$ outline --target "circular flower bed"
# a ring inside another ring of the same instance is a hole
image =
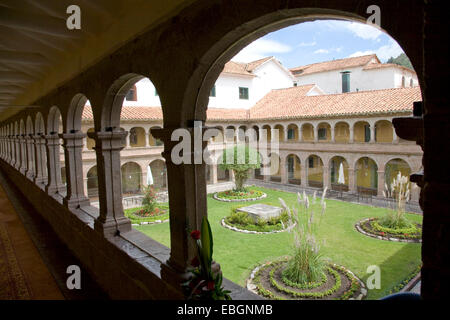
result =
[[[145,207],[141,207],[129,209],[124,210],[125,216],[130,219],[133,225],[148,224],[152,224],[165,222],[169,220],[169,210],[168,205],[162,204],[158,204],[154,209],[150,211]]]
[[[267,263],[254,269],[247,283],[247,288],[252,291],[269,299],[284,300],[290,300],[305,299],[310,300],[315,299],[334,300],[363,299],[367,294],[364,283],[360,280],[351,272],[343,267],[330,263],[325,269],[325,271],[319,281],[304,284],[300,284],[290,281],[282,274],[287,264],[287,258]]]
[[[259,219],[256,221],[244,212],[237,211],[238,207],[231,209],[231,214],[223,219],[222,219],[221,223],[224,227],[234,231],[246,233],[262,234],[282,232],[288,230],[288,222],[289,218],[288,214],[284,210],[278,217],[274,217],[269,219]]]
[[[219,192],[214,194],[213,198],[220,201],[230,202],[245,201],[254,201],[262,199],[266,197],[268,195],[261,191],[252,189],[248,189],[244,191],[239,191],[231,190]]]
[[[379,218],[367,218],[356,223],[355,227],[357,231],[365,235],[383,240],[403,242],[422,242],[421,238],[422,236],[422,225],[414,222],[411,227],[395,229],[382,226],[379,222]]]

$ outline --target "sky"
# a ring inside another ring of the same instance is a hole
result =
[[[232,59],[233,61],[248,62],[269,56],[274,56],[287,68],[336,59],[365,55],[375,53],[382,62],[386,62],[391,56],[395,57],[404,52],[395,40],[381,30],[369,25],[360,23],[334,20],[318,20],[298,24],[273,32],[255,41],[242,50]]]

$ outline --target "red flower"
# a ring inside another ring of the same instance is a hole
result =
[[[207,289],[210,290],[214,290],[215,285],[214,281],[208,281],[207,285]]]
[[[191,262],[191,265],[194,267],[198,267],[200,264],[198,257],[197,256],[193,258]]]
[[[385,235],[385,233],[384,232],[380,232],[381,235]]]
[[[200,239],[200,232],[199,230],[195,230],[191,232],[190,235],[192,238],[192,239],[196,240]]]

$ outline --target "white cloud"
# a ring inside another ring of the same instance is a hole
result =
[[[348,57],[354,57],[366,55],[375,53],[382,62],[384,62],[390,58],[391,57],[396,57],[402,53],[404,52],[401,48],[394,40],[390,39],[388,44],[381,47],[375,50],[359,51],[355,52]]]
[[[315,46],[317,44],[316,41],[314,41],[309,43],[301,42],[299,45],[298,43],[298,47],[302,47]]]
[[[323,49],[319,49],[313,52],[316,54],[325,54],[329,53],[329,50]]]
[[[338,52],[338,53],[342,51],[343,47],[342,46],[340,47],[328,49],[319,49],[313,52],[316,54],[326,54],[334,52]]]
[[[376,40],[383,32],[375,27],[367,24],[353,22],[347,24],[346,28],[350,31],[355,35],[360,38],[368,40],[370,39],[372,40]]]
[[[231,60],[235,61],[244,62],[249,62],[263,58],[274,54],[275,53],[284,53],[289,52],[293,49],[287,45],[273,40],[263,39],[258,39],[243,49],[235,56]]]

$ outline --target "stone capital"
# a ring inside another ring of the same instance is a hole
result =
[[[120,131],[111,131],[89,132],[87,134],[88,137],[95,140],[95,145],[94,149],[99,150],[104,150],[104,151],[108,150],[115,151],[113,150],[119,151],[124,148],[123,140],[128,136],[128,131],[118,130]]]

